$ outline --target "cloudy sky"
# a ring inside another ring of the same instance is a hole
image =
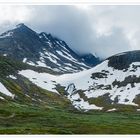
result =
[[[34,30],[38,32],[45,32],[50,33],[60,38],[66,42],[73,50],[81,54],[88,53],[96,53],[96,55],[102,58],[105,58],[111,55],[124,51],[140,49],[140,6],[105,6],[99,5],[101,6],[85,5],[67,5],[60,6],[62,5],[55,5],[39,6],[25,5],[27,6],[22,5],[16,6],[5,5],[0,5],[0,32],[13,28],[16,24],[20,23],[24,23],[30,27]]]

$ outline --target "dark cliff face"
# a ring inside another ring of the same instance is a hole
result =
[[[60,71],[63,71],[63,73],[76,72],[86,69],[88,69],[95,65],[97,63],[98,59],[90,54],[90,58],[89,56],[85,57],[85,59],[82,58],[72,50],[69,47],[66,43],[66,42],[51,35],[43,32],[39,34],[34,31],[25,25],[23,24],[19,24],[15,28],[4,33],[0,35],[0,54],[12,58],[22,61],[24,60],[25,62],[29,64],[37,65],[39,66],[40,62],[42,67],[44,66],[52,69],[52,70],[56,69]]]
[[[135,50],[137,51],[133,51],[121,53],[120,54],[109,57],[107,60],[109,60],[108,65],[110,67],[112,67],[119,70],[127,69],[131,63],[136,62],[140,62],[140,50]]]

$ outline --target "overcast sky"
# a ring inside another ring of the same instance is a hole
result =
[[[105,58],[117,53],[125,51],[132,50],[140,49],[140,6],[103,6],[75,5],[67,6],[63,5],[63,6],[58,5],[38,6],[9,6],[11,5],[4,6],[0,5],[0,32],[13,28],[16,24],[20,23],[24,23],[30,27],[34,30],[38,32],[45,32],[50,33],[63,40],[75,51],[82,54],[87,53],[96,53],[96,55],[100,57]]]

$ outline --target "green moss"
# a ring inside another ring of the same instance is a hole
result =
[[[56,87],[56,89],[58,92],[59,93],[62,95],[66,95],[69,94],[65,91],[65,87],[60,85],[61,84],[57,84]]]
[[[107,109],[111,106],[113,105],[111,105],[112,101],[110,100],[109,93],[106,93],[108,94],[104,94],[103,96],[100,96],[96,98],[92,98],[88,99],[89,104],[94,104],[101,107],[107,108]]]

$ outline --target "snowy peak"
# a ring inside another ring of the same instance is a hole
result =
[[[23,23],[21,23],[17,25],[16,26],[13,30],[14,31],[19,31],[24,32],[22,31],[27,32],[31,32],[36,34],[37,33]]]
[[[5,35],[10,33],[14,35],[14,37],[18,36],[20,32],[20,36],[21,34],[22,33],[35,34],[37,33],[35,32],[28,27],[22,23],[17,25],[16,24],[15,28],[12,29],[1,34],[1,35]]]
[[[12,58],[19,60],[23,62],[37,67],[41,67],[49,69],[55,72],[64,73],[69,73],[78,72],[87,69],[91,68],[95,62],[91,62],[89,63],[83,59],[71,49],[69,47],[66,43],[66,42],[62,40],[52,36],[51,34],[46,34],[48,33],[43,32],[39,34],[34,31],[22,23],[22,24],[17,25],[15,29],[7,31],[1,35],[0,36],[0,54]],[[92,61],[96,61],[96,59]]]

